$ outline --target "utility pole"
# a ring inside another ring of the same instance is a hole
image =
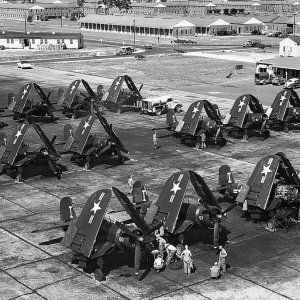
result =
[[[25,34],[27,31],[27,16],[25,11],[24,15],[24,19],[25,23],[24,22],[25,30]]]
[[[63,16],[62,11],[62,6],[60,10],[61,20],[61,28],[63,25],[63,21],[62,20]]]
[[[296,13],[293,13],[293,18],[294,16],[293,21],[293,34],[295,37],[296,32],[295,34],[296,28],[295,19]]]
[[[133,19],[133,31],[134,29],[133,35],[133,39],[134,37],[133,42],[133,48],[135,52],[135,19]]]

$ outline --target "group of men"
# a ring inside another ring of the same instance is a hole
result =
[[[211,278],[216,279],[220,278],[221,276],[225,274],[226,270],[226,261],[227,253],[223,246],[219,246],[219,258],[218,262],[215,262],[213,266],[210,269],[210,274]]]
[[[155,260],[154,261],[154,268],[158,272],[170,264],[172,260],[180,263],[181,266],[183,262],[183,267],[185,275],[190,275],[194,267],[192,257],[191,251],[189,250],[188,245],[183,246],[183,237],[180,238],[180,243],[176,247],[168,242],[162,237],[158,231],[155,233],[158,244],[159,251]],[[166,252],[166,258],[165,264],[163,259]]]
[[[194,268],[191,251],[189,250],[188,245],[183,246],[183,236],[179,236],[180,242],[175,246],[169,243],[162,237],[163,233],[157,230],[155,233],[158,246],[158,252],[156,257],[154,260],[154,268],[159,272],[165,267],[169,265],[173,259],[181,264],[182,260],[184,273],[189,276]],[[219,258],[210,269],[210,274],[211,278],[217,279],[226,272],[226,261],[227,253],[223,246],[219,246]],[[128,182],[129,194],[132,194],[134,181],[133,176],[134,175],[130,175]],[[164,255],[166,252],[166,257],[164,262]]]

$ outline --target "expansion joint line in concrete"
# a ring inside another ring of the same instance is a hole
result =
[[[7,201],[11,202],[11,203],[16,205],[28,211],[29,212],[33,213],[34,215],[36,212],[29,209],[24,206],[21,205],[9,199],[8,199],[4,196],[0,194],[0,198],[1,197]]]
[[[279,262],[279,264],[283,265],[284,266],[294,270],[298,272],[300,272],[300,270],[289,265]]]
[[[69,267],[79,272],[90,279],[92,278],[82,270],[78,269],[71,264],[70,264],[56,256],[53,255],[42,249],[38,247],[32,243],[19,236],[8,230],[0,226],[1,229],[7,232],[25,242],[36,248],[53,258],[63,263]],[[117,291],[110,287],[105,285],[107,288],[118,294],[124,298],[130,300],[130,298],[128,298]],[[76,277],[80,275],[78,275],[73,276]],[[28,286],[29,290],[33,290],[29,288]],[[28,287],[26,285],[24,286]],[[66,280],[65,278],[64,280]],[[62,279],[61,281],[63,281]],[[50,283],[49,285],[51,285]]]
[[[174,291],[178,291],[183,289],[186,288],[192,291],[193,292],[198,294],[207,299],[211,300],[212,299],[205,296],[200,293],[195,291],[190,288],[192,286],[198,284],[202,282],[204,282],[210,279],[210,278],[203,279],[189,285],[185,285],[177,282],[177,281],[168,278],[163,274],[161,272],[160,276],[168,280],[169,281],[181,286],[180,288],[176,289],[166,293],[159,296],[158,297],[163,296],[167,295],[174,292]],[[156,297],[155,297],[151,299],[153,299],[158,298]]]
[[[293,299],[287,296],[277,292],[269,288],[250,279],[244,277],[233,272],[232,273],[233,275],[249,282],[251,282],[251,283],[261,287],[276,294],[281,296],[287,299],[293,300]]]
[[[37,293],[36,294],[39,296],[44,299],[48,299],[44,297],[37,292],[33,289],[28,286],[24,283],[23,283],[14,277],[4,270],[3,271],[3,272],[13,279],[13,280],[17,282],[23,286],[24,286],[28,289],[32,291],[32,293]],[[10,299],[15,299],[21,296],[17,296]],[[30,293],[28,293],[26,294],[32,294]]]

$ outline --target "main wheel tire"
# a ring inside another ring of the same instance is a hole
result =
[[[158,117],[159,116],[162,114],[162,110],[160,109],[156,109],[155,113]]]
[[[23,178],[21,174],[17,174],[15,179],[16,179],[17,182],[22,182],[23,180]]]
[[[96,269],[94,273],[95,279],[98,281],[104,281],[105,279],[105,275],[102,269],[103,268],[98,268],[100,269]]]
[[[89,162],[85,162],[84,165],[84,169],[86,170],[90,170],[91,166]]]
[[[195,148],[198,150],[201,149],[201,142],[196,142]]]

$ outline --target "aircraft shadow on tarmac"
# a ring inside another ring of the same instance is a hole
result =
[[[22,177],[23,181],[30,178],[39,176],[44,177],[55,177],[55,175],[52,171],[47,163],[45,161],[45,163],[37,165],[30,163],[29,165],[23,166]],[[11,171],[4,167],[3,166],[1,174],[6,174],[10,177],[14,179],[16,178],[17,170],[15,170]],[[65,166],[60,164],[58,164],[58,166],[63,173],[69,169]]]

